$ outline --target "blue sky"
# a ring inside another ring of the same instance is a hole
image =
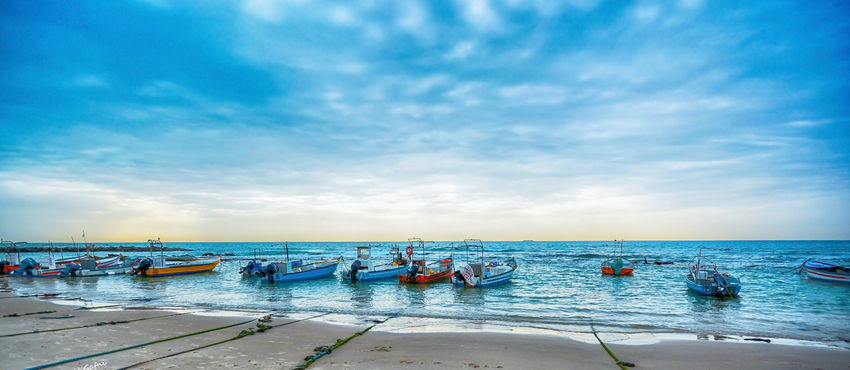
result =
[[[850,239],[850,5],[843,1],[795,2],[620,1],[584,0],[550,1],[372,1],[354,2],[249,0],[188,2],[152,0],[135,2],[3,1],[0,9],[0,238],[16,240],[65,241],[85,230],[90,241],[143,241],[153,236],[173,241],[402,240],[414,236],[440,241],[474,237],[490,240]]]

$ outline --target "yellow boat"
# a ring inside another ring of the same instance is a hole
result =
[[[160,258],[152,257],[137,260],[131,265],[131,269],[127,274],[151,277],[158,277],[176,275],[199,273],[213,270],[220,262],[222,256],[195,259],[184,261],[177,261],[173,262],[169,261],[161,254]],[[152,252],[155,244],[159,244],[163,248],[162,242],[159,239],[155,240],[149,240]]]

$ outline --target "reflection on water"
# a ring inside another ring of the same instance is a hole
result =
[[[604,258],[603,243],[553,242],[485,242],[487,258],[517,257],[520,267],[511,283],[485,289],[468,289],[450,286],[447,280],[431,284],[401,284],[395,279],[367,283],[344,281],[337,276],[304,282],[270,284],[261,279],[241,276],[238,271],[247,261],[222,261],[215,271],[201,274],[151,278],[119,276],[68,278],[0,278],[0,285],[13,288],[23,293],[62,293],[66,296],[136,306],[196,307],[218,309],[273,311],[288,313],[326,312],[365,317],[401,313],[412,320],[459,320],[464,322],[512,325],[561,330],[584,330],[592,324],[601,331],[698,332],[797,338],[823,341],[842,340],[850,315],[850,286],[816,281],[791,272],[808,256],[850,265],[850,242],[625,242],[626,257],[636,262],[634,276],[602,276],[598,267]],[[684,283],[687,263],[700,247],[731,248],[730,252],[718,252],[710,256],[719,266],[741,278],[744,285],[739,298],[707,297],[688,291]],[[268,260],[282,260],[282,251],[264,250],[261,243],[174,243],[167,246],[195,248],[200,252],[232,253],[251,258],[255,247]],[[307,259],[342,255],[351,261],[355,252],[354,243],[290,243],[290,257]],[[450,243],[435,243],[433,249],[441,254],[450,253]],[[674,265],[652,265],[657,258],[677,261]]]

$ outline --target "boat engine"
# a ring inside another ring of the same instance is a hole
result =
[[[420,265],[416,263],[412,263],[408,270],[407,278],[409,282],[414,282],[419,269]]]
[[[263,274],[267,276],[269,283],[273,283],[274,281],[274,274],[278,272],[278,268],[275,263],[271,263],[264,269]],[[262,274],[261,277],[263,276]]]
[[[19,268],[13,272],[13,276],[32,276],[33,274],[32,270],[39,267],[37,266],[41,265],[32,258],[25,258],[20,264]]]
[[[78,276],[81,272],[82,268],[81,265],[75,262],[71,262],[66,265],[66,266],[61,272],[60,270],[60,275],[64,277],[74,277]]]
[[[457,280],[459,282],[463,282],[465,286],[467,283],[462,273],[462,272],[461,268],[453,273],[453,275]]]
[[[255,265],[255,261],[250,261],[246,266],[241,268],[239,272],[242,273],[244,273],[249,272],[253,270]]]
[[[136,267],[133,267],[130,273],[132,274],[141,273],[141,276],[147,276],[147,270],[153,265],[153,261],[149,258],[144,258],[146,259],[142,259]]]
[[[714,272],[713,278],[718,285],[718,290],[721,294],[725,295],[728,288],[727,284],[724,277],[718,272]]]
[[[10,263],[11,262],[3,260],[5,261],[0,261],[0,274],[1,276],[4,272],[7,266],[10,266]]]
[[[352,264],[350,268],[350,277],[351,281],[356,281],[357,279],[357,272],[359,271],[361,262],[360,260],[355,260]]]

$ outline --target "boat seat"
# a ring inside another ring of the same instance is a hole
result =
[[[472,269],[473,267],[474,276],[478,277],[483,275],[483,268],[482,264],[478,263],[479,264],[471,264]]]

